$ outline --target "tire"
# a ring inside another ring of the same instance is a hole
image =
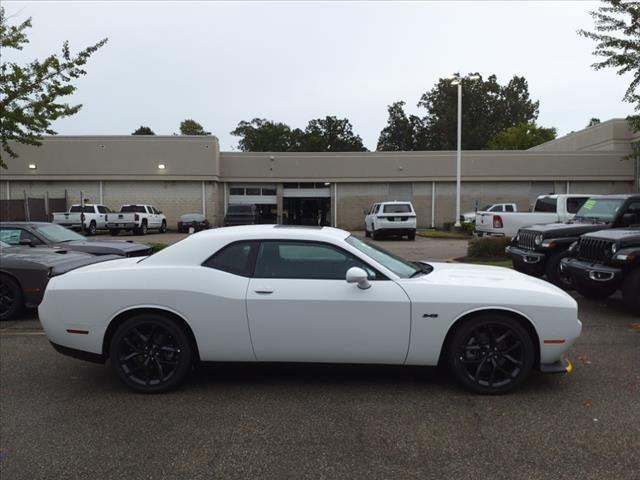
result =
[[[2,274],[0,277],[0,321],[9,320],[15,318],[21,314],[24,308],[24,302],[21,288],[17,281],[7,275]]]
[[[89,226],[87,230],[87,234],[90,236],[93,236],[97,234],[97,226],[95,221],[91,221]]]
[[[125,321],[117,330],[111,340],[109,354],[111,366],[120,379],[128,388],[141,393],[160,393],[176,387],[183,381],[191,369],[193,361],[193,348],[186,332],[175,322],[163,315],[150,313],[135,316]]]
[[[636,270],[628,274],[625,279],[622,286],[622,298],[625,305],[631,312],[640,314],[640,268],[636,268]]]
[[[568,251],[564,251],[555,254],[547,258],[547,261],[545,265],[545,273],[547,280],[565,291],[569,291],[574,288],[573,281],[569,275],[561,272],[560,269],[561,260],[569,255]]]
[[[166,233],[167,231],[167,225],[165,220],[163,220],[161,226],[159,230],[160,233]]]
[[[366,227],[365,225],[365,237],[367,238],[371,237],[371,233],[369,231]]]
[[[111,236],[118,236],[120,232],[120,230],[118,229],[110,229],[109,231]]]
[[[380,238],[380,234],[375,231],[377,230],[373,229],[372,228],[371,234],[371,238],[374,240],[379,240]]]
[[[617,290],[617,286],[605,286],[603,285],[595,286],[591,284],[587,284],[578,282],[574,282],[574,287],[577,292],[582,296],[586,298],[597,300],[598,299],[604,299],[610,296]]]
[[[516,388],[527,379],[535,363],[535,349],[534,340],[528,330],[515,319],[504,313],[488,313],[477,315],[467,320],[453,332],[446,346],[448,363],[452,372],[465,388],[473,392],[483,394],[504,394]]]
[[[140,227],[133,230],[136,235],[146,235],[148,231],[147,223],[146,220],[143,220]]]
[[[415,241],[416,235],[415,231],[411,233],[407,236],[407,237],[409,241]]]

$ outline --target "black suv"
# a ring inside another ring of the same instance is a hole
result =
[[[595,232],[584,235],[576,242],[570,246],[568,251],[570,256],[561,261],[561,270],[570,276],[577,291],[585,297],[599,299],[608,297],[620,288],[622,292],[623,301],[632,312],[640,313],[640,228],[614,229]]]
[[[572,278],[560,269],[561,260],[569,255],[568,247],[583,234],[613,228],[623,228],[640,225],[640,194],[621,194],[619,195],[605,195],[593,196],[583,204],[572,220],[566,223],[558,223],[543,225],[537,225],[521,228],[506,249],[507,256],[512,260],[514,268],[521,272],[536,276],[546,275],[547,280],[564,289],[572,289]]]

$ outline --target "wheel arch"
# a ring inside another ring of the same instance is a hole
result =
[[[525,314],[517,310],[506,307],[481,307],[463,313],[456,318],[450,326],[445,336],[439,356],[438,365],[443,365],[446,358],[446,353],[447,346],[451,338],[460,327],[467,321],[480,315],[490,313],[496,313],[505,314],[518,322],[531,334],[534,341],[535,353],[535,363],[534,368],[538,368],[540,363],[540,341],[539,336],[532,320]]]
[[[117,313],[110,321],[103,337],[102,352],[104,358],[108,358],[111,340],[119,327],[127,320],[137,315],[144,314],[160,314],[174,322],[184,330],[190,340],[193,348],[194,362],[199,362],[200,358],[198,346],[195,336],[191,327],[184,317],[184,316],[174,310],[167,307],[148,305],[129,307]]]

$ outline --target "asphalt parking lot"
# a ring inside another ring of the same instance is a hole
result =
[[[60,356],[50,347],[33,315],[0,325],[0,469],[3,478],[20,479],[49,478],[345,478],[638,479],[640,474],[640,320],[624,311],[619,296],[602,302],[579,299],[583,334],[570,353],[576,370],[566,375],[534,375],[522,388],[506,396],[486,397],[466,393],[445,374],[433,368],[318,366],[216,366],[196,370],[179,391],[148,397],[125,390],[108,368]],[[464,242],[419,239],[415,242],[391,241],[381,242],[389,249],[415,259],[464,256]],[[150,235],[146,241],[164,241]]]

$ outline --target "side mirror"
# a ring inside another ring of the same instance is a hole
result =
[[[356,283],[359,289],[367,289],[371,287],[368,277],[367,272],[361,268],[357,267],[351,267],[346,273],[346,279],[347,283]]]
[[[19,245],[28,246],[33,247],[34,246],[32,240],[30,239],[22,239],[19,241]]]

